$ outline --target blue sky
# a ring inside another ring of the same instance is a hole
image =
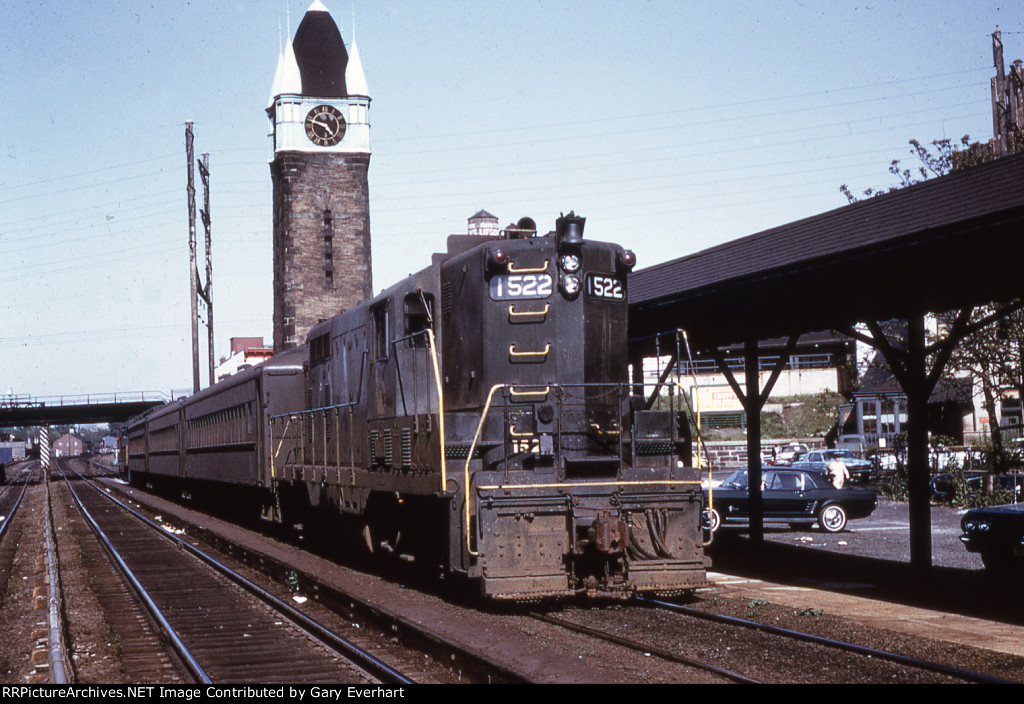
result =
[[[348,42],[354,30],[372,96],[370,190],[375,290],[425,266],[450,233],[464,231],[467,217],[484,207],[505,224],[529,214],[544,228],[570,209],[587,217],[586,237],[620,241],[637,252],[640,268],[844,205],[841,183],[856,191],[893,183],[886,169],[894,157],[913,165],[907,141],[990,137],[991,32],[1002,29],[1006,64],[1024,56],[1024,5],[1007,2],[687,2],[683,0],[406,1],[324,0]],[[196,154],[211,154],[216,355],[226,354],[230,336],[271,336],[271,203],[269,122],[265,112],[282,34],[294,30],[311,0],[222,1],[0,0],[0,87],[0,393],[49,395],[190,388],[191,378],[184,122],[194,121]]]

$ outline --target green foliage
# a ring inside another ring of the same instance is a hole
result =
[[[950,139],[933,140],[930,148],[921,144],[918,140],[910,140],[911,152],[919,161],[919,166],[915,169],[904,168],[897,158],[890,163],[889,172],[898,179],[899,183],[890,187],[878,189],[869,188],[863,191],[863,197],[877,197],[913,185],[934,176],[939,176],[972,167],[997,158],[990,145],[972,141],[969,135],[965,135],[956,143]],[[858,201],[858,199],[845,183],[838,188],[851,204]]]
[[[762,608],[769,605],[769,601],[762,599],[755,599],[748,602],[747,619],[754,619],[759,615]]]
[[[761,417],[762,429],[762,437],[767,439],[811,437],[820,437],[826,435],[837,424],[837,406],[845,400],[839,393],[823,392],[819,394],[771,398],[770,403],[782,405],[782,413],[763,413]]]
[[[881,494],[892,501],[909,501],[908,476],[904,463],[898,463],[896,470],[890,474],[884,483],[880,488]]]
[[[767,439],[786,438],[785,424],[782,416],[776,413],[764,412],[761,415],[761,437]]]

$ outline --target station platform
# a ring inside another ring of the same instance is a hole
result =
[[[757,551],[740,539],[726,550],[713,553],[709,579],[719,595],[754,601],[760,599],[797,609],[816,609],[875,628],[1024,657],[1024,604],[1019,597],[1019,581],[993,575],[985,571],[933,567],[925,577],[917,576],[905,562],[836,554],[827,551],[793,547],[767,542]]]
[[[1012,624],[863,597],[816,587],[781,584],[752,578],[711,572],[709,578],[716,592],[724,596],[752,601],[762,599],[772,603],[796,609],[818,609],[831,615],[843,617],[872,628],[1024,657],[1024,627]]]

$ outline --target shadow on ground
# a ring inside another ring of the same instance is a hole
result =
[[[909,563],[836,553],[810,547],[790,546],[766,541],[757,546],[747,534],[716,535],[715,543],[707,551],[714,571],[795,586],[807,586],[914,606],[1024,626],[1024,601],[1021,590],[1024,580],[1023,574],[993,574],[987,571],[969,570],[934,566],[918,572]]]

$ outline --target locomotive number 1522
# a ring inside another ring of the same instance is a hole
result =
[[[551,295],[553,288],[552,277],[544,272],[540,274],[521,274],[493,276],[489,283],[489,295],[494,300],[544,298]]]
[[[615,277],[606,275],[594,274],[587,275],[587,294],[592,297],[616,300],[622,300],[624,297],[624,291],[621,281]]]

